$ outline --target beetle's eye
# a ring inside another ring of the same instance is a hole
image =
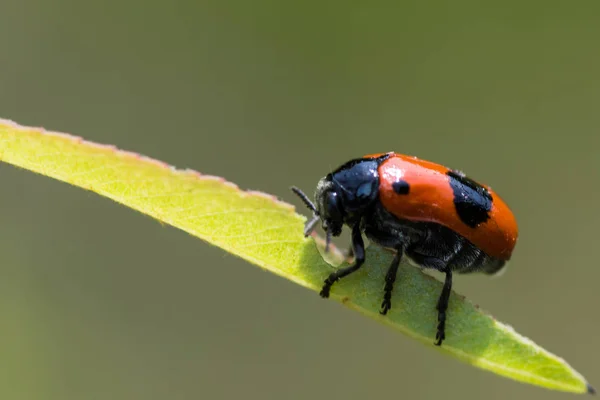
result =
[[[338,221],[342,219],[342,214],[340,200],[336,192],[329,192],[327,195],[327,218],[335,221]]]

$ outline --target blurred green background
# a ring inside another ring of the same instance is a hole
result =
[[[323,174],[350,158],[373,152],[399,151],[443,163],[491,185],[512,206],[520,224],[521,236],[510,267],[501,280],[469,275],[456,280],[455,289],[564,359],[600,387],[599,300],[600,269],[597,256],[600,194],[600,67],[598,2],[381,2],[353,4],[347,2],[215,1],[105,1],[101,2],[8,0],[0,4],[0,116],[26,124],[64,131],[232,180],[242,187],[270,192],[299,206],[288,188],[292,183],[310,192]],[[259,269],[183,233],[91,193],[3,164],[0,169],[3,190],[0,199],[0,397],[7,399],[370,399],[382,398],[436,399],[559,399],[566,395],[516,383],[459,363],[312,292]]]

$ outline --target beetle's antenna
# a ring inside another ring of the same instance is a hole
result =
[[[306,223],[304,230],[304,236],[307,237],[312,233],[320,219],[320,217],[319,216],[315,214],[311,220]]]
[[[315,206],[312,202],[308,197],[308,196],[303,193],[300,189],[292,185],[291,189],[296,195],[300,197],[300,198],[307,207],[313,211],[316,216],[320,215],[319,214]]]
[[[299,196],[302,201],[308,208],[312,210],[314,214],[313,218],[306,223],[304,231],[304,236],[307,237],[312,233],[316,226],[316,225],[320,219],[319,213],[315,206],[309,198],[298,188],[292,185],[291,189],[295,194]]]
[[[331,242],[331,238],[332,234],[331,235],[331,230],[327,230],[326,237],[326,241],[325,252],[326,254],[329,250],[330,242]]]

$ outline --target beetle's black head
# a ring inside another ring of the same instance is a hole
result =
[[[309,235],[314,229],[320,219],[322,226],[327,233],[327,245],[329,243],[331,236],[340,236],[344,224],[352,225],[359,222],[361,217],[370,209],[373,203],[378,198],[379,178],[377,168],[379,163],[377,159],[364,159],[350,161],[320,180],[317,186],[315,196],[315,205],[310,201],[307,196],[298,189],[293,187],[292,189],[314,213],[314,217],[305,225],[305,236]]]
[[[345,211],[341,192],[332,181],[328,179],[329,176],[320,180],[317,186],[315,198],[318,218],[319,217],[322,222],[323,229],[329,234],[335,236],[339,236],[341,233],[345,218],[346,213]]]

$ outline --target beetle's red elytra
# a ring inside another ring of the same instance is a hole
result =
[[[379,194],[380,200],[385,208],[397,217],[413,221],[432,222],[445,226],[464,237],[489,255],[504,260],[509,260],[516,243],[518,228],[513,214],[504,201],[488,187],[473,181],[460,172],[451,170],[438,164],[399,154],[395,154],[379,164],[378,172],[380,177]],[[408,184],[411,191],[405,196],[398,196],[394,189],[400,180]],[[380,157],[384,155],[380,154],[371,157]]]

